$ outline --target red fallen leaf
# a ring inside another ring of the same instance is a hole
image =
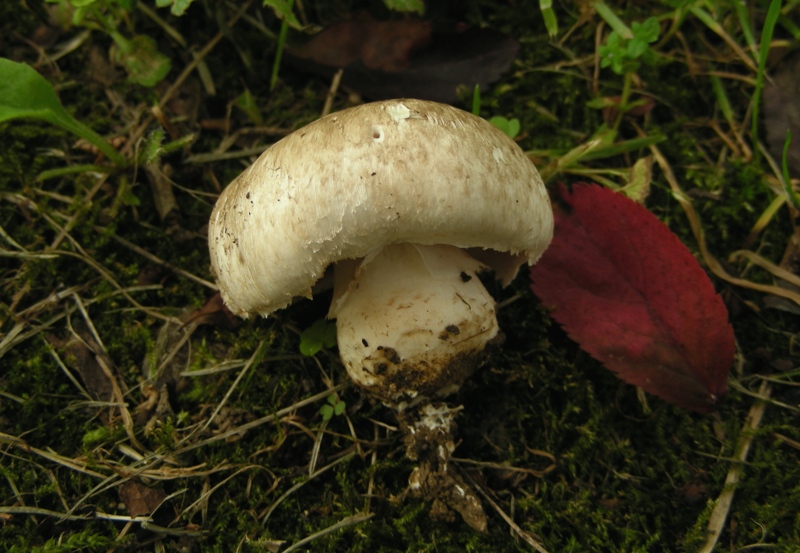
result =
[[[554,308],[552,316],[581,347],[623,380],[676,405],[702,413],[709,412],[726,393],[728,374],[734,357],[734,338],[725,306],[697,261],[673,233],[650,212],[626,197],[595,185],[576,184],[569,193],[562,185],[559,195],[570,211],[557,210],[554,240],[542,258],[530,271],[533,291],[547,307]]]

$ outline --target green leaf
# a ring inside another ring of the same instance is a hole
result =
[[[32,68],[25,64],[15,62],[0,57],[0,122],[21,118],[42,120],[60,127],[86,140],[95,146],[117,165],[123,166],[127,163],[124,157],[113,148],[98,134],[69,115],[60,103],[51,84]]]
[[[633,59],[639,58],[649,47],[647,43],[641,40],[633,39],[628,44],[625,54],[628,58]]]
[[[598,97],[587,101],[585,105],[590,108],[595,109],[603,109],[609,107],[616,107],[620,104],[618,103],[619,102],[607,97]]]
[[[143,163],[148,164],[154,163],[160,155],[161,151],[161,145],[165,137],[165,131],[161,128],[157,128],[146,137],[141,153],[140,158]]]
[[[339,415],[341,415],[344,411],[346,407],[346,404],[342,401],[338,401],[334,406],[334,414],[338,416]]]
[[[539,0],[539,5],[540,11],[543,17],[548,34],[551,39],[556,37],[558,34],[558,21],[552,7],[552,0]]]
[[[140,201],[133,191],[128,185],[125,188],[121,190],[119,195],[121,202],[127,206],[132,206],[136,207],[141,205]]]
[[[248,88],[245,88],[244,92],[236,98],[235,103],[238,107],[242,109],[250,120],[257,125],[263,125],[263,118],[259,108],[254,97]]]
[[[646,156],[636,161],[631,169],[628,182],[620,191],[628,197],[638,203],[643,204],[649,193],[652,176],[653,156]]]
[[[654,42],[658,39],[660,32],[660,26],[657,17],[650,17],[642,23],[634,22],[631,24],[633,34],[635,38],[648,44]]]
[[[124,65],[132,82],[149,87],[153,87],[166,77],[171,67],[170,59],[159,52],[154,39],[146,35],[140,35],[131,40],[126,39],[116,32],[111,34],[119,48],[115,59]]]
[[[330,405],[326,404],[321,407],[319,411],[322,416],[323,420],[326,421],[330,420],[334,413],[334,408]]]
[[[176,16],[182,16],[194,0],[156,0],[156,6],[161,8],[171,6],[171,13]]]
[[[286,22],[290,26],[296,29],[302,29],[302,26],[292,11],[293,0],[264,0],[263,5],[272,9],[276,16]]]
[[[310,356],[314,355],[324,347],[333,347],[336,343],[336,329],[335,324],[323,319],[319,319],[308,328],[303,331],[300,338],[300,351],[303,355]]]
[[[617,30],[612,31],[608,36],[605,43],[597,49],[601,60],[601,67],[609,67],[616,73],[621,75],[635,71],[639,66],[638,60],[641,58],[649,63],[653,61],[653,55],[649,44],[657,40],[660,32],[660,28],[657,18],[651,17],[642,23],[634,22],[630,34],[630,38],[626,38]]]
[[[490,123],[508,135],[512,139],[517,136],[520,130],[520,123],[518,119],[514,118],[510,120],[502,116],[495,116],[489,119]]]
[[[160,154],[163,155],[176,151],[185,147],[194,141],[197,136],[193,133],[184,136],[173,141],[171,141],[163,145],[160,150]]]
[[[183,148],[195,139],[195,134],[190,134],[164,144],[163,141],[166,135],[164,130],[159,127],[148,135],[145,140],[144,145],[141,149],[138,157],[139,163],[149,164],[153,164],[157,162],[159,158],[172,152]]]
[[[319,352],[322,348],[322,343],[318,341],[305,338],[305,340],[301,335],[301,341],[299,346],[299,350],[302,355],[310,357],[314,355]]]
[[[82,441],[84,445],[89,446],[105,440],[110,437],[110,430],[106,427],[102,426],[95,429],[87,431],[82,437]]]
[[[392,11],[408,13],[415,12],[421,15],[424,15],[425,9],[425,5],[423,0],[383,0],[386,7]]]
[[[338,416],[342,414],[346,408],[346,404],[342,401],[337,400],[336,395],[332,393],[327,398],[327,403],[321,407],[319,411],[325,421],[329,420],[334,415]]]

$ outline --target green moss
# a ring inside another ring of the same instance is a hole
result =
[[[159,481],[170,498],[162,510],[174,527],[195,523],[205,533],[199,538],[164,537],[143,531],[118,544],[118,523],[58,523],[50,517],[16,515],[0,528],[0,550],[139,550],[159,539],[166,550],[267,551],[270,539],[295,543],[369,507],[372,519],[317,539],[309,551],[439,552],[528,550],[489,507],[490,531],[480,535],[459,522],[431,521],[428,503],[405,494],[411,469],[392,413],[363,399],[354,388],[339,391],[349,418],[333,417],[322,434],[317,469],[350,452],[364,452],[307,481],[313,443],[324,427],[317,403],[223,441],[212,439],[238,425],[271,415],[311,395],[326,392],[322,372],[338,384],[347,378],[334,353],[323,351],[314,358],[297,357],[300,330],[324,315],[329,295],[295,305],[269,319],[251,319],[234,329],[202,324],[165,373],[170,412],[136,422],[137,440],[163,455],[181,451],[180,441],[196,429],[194,440],[212,440],[159,466],[213,472]],[[649,396],[647,410],[634,391],[584,353],[547,317],[521,276],[507,291],[489,284],[499,299],[522,295],[498,314],[507,339],[501,352],[465,385],[454,401],[463,404],[456,456],[500,468],[459,463],[524,530],[539,536],[550,551],[695,551],[703,540],[710,510],[722,487],[751,397],[733,390],[715,418],[691,415]],[[131,412],[147,402],[145,360],[155,358],[163,321],[139,310],[87,260],[61,254],[57,259],[7,260],[0,273],[3,300],[20,296],[17,306],[4,305],[1,331],[6,337],[18,323],[30,329],[72,309],[72,313],[15,345],[2,356],[0,418],[5,432],[31,445],[88,463],[88,468],[109,477],[133,463],[118,447],[131,444],[116,408],[88,404],[46,346],[46,337],[68,338],[83,318],[69,295],[35,312],[19,315],[55,292],[75,287],[104,343]],[[38,204],[41,214],[0,199],[0,226],[33,253],[43,251],[59,234],[42,215],[61,223],[75,215],[71,236],[121,287],[134,287],[153,266],[146,258],[117,244],[113,233],[190,272],[210,281],[204,232],[217,182],[225,184],[243,169],[241,160],[190,166],[181,151],[167,157],[179,188],[180,225],[191,237],[179,241],[159,219],[146,181],[137,170],[111,176],[89,204],[83,200],[98,181],[88,173],[36,183],[40,171],[92,158],[71,148],[72,137],[43,125],[18,122],[0,125],[0,192],[25,195]],[[722,41],[690,19],[682,31],[691,52],[703,52],[701,74],[691,74],[675,40],[658,47],[663,58],[640,69],[641,87],[657,99],[652,112],[635,120],[646,133],[669,136],[660,148],[701,217],[709,248],[722,261],[742,246],[753,224],[774,197],[765,183],[766,165],[726,155],[708,120],[719,115],[703,71],[714,69],[743,73],[742,67],[714,60],[709,45],[724,52]],[[483,92],[483,114],[516,117],[522,122],[523,148],[567,151],[592,135],[602,123],[602,113],[585,105],[594,97],[591,62],[573,63],[594,55],[596,20],[586,20],[558,47],[547,38],[539,10],[474,0],[463,8],[472,24],[491,26],[516,36],[521,44],[520,55],[500,83]],[[719,550],[759,544],[789,551],[800,546],[800,453],[779,436],[799,440],[794,412],[772,404],[757,435]],[[266,125],[293,129],[318,117],[329,84],[286,67],[274,92],[268,86],[273,43],[242,21],[205,59],[219,91],[214,99],[201,94],[200,120],[226,117],[228,104],[248,86],[262,111]],[[754,310],[762,295],[715,281],[731,308],[745,373],[734,377],[742,387],[758,388],[754,373],[775,374],[794,386],[797,375],[777,373],[776,362],[798,364],[791,340],[797,316],[769,309]],[[132,107],[154,105],[162,92],[115,82],[111,89],[121,103],[112,106],[101,86],[78,86],[90,70],[88,46],[106,47],[103,36],[95,36],[59,63],[60,74],[51,74],[69,111],[100,132],[113,134],[137,123],[129,118]],[[4,441],[0,471],[19,493],[6,493],[4,506],[23,503],[57,511],[83,500],[101,481]],[[164,314],[181,316],[203,305],[213,292],[168,270],[158,270],[155,290],[130,292],[137,301]],[[647,205],[695,252],[697,248],[685,215],[657,169]],[[194,3],[192,16],[170,21],[195,45],[206,44],[229,14],[210,4]],[[753,249],[777,262],[793,230],[783,212],[766,229]],[[236,383],[241,368],[186,378],[180,373],[208,368],[228,359],[248,360],[265,340],[264,358]],[[154,25],[133,14],[131,25],[156,37],[173,58],[174,75],[192,56],[169,42]],[[114,485],[84,499],[83,508],[125,514]],[[613,5],[625,22],[668,13],[663,3]],[[305,6],[312,21],[330,22],[349,10],[346,1]],[[725,80],[736,115],[746,114],[750,87]],[[610,97],[621,91],[622,78],[601,70],[597,94]],[[190,151],[212,152],[224,136],[204,129]],[[628,167],[647,150],[587,164],[595,168]],[[122,179],[133,184],[140,206],[120,205],[117,199]],[[797,405],[795,387],[775,383],[773,396],[783,404]],[[572,26],[580,15],[561,3],[555,7],[562,30]],[[31,31],[36,20],[27,10],[16,10],[19,29]],[[264,514],[282,494],[301,484],[263,522]],[[207,429],[199,430],[231,388],[232,392]],[[627,118],[620,124],[620,138],[637,136]],[[769,283],[772,276],[751,270],[746,277]],[[45,156],[44,147],[62,150],[68,158]],[[74,199],[68,205],[38,190]],[[345,107],[348,98],[340,93],[333,106]],[[234,110],[233,128],[247,124]],[[77,252],[67,239],[61,249]],[[275,140],[264,135],[251,143]]]

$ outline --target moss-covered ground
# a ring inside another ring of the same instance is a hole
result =
[[[671,228],[709,270],[713,261],[742,284],[709,272],[729,309],[738,344],[727,398],[716,413],[704,416],[683,411],[624,384],[570,341],[536,301],[523,274],[507,289],[496,287],[506,344],[453,400],[462,404],[456,466],[480,488],[490,523],[484,535],[460,522],[431,521],[428,504],[407,494],[408,462],[393,414],[350,388],[334,347],[307,358],[299,353],[300,332],[325,315],[330,295],[299,303],[269,318],[232,322],[216,307],[201,309],[214,294],[204,233],[216,194],[254,158],[217,155],[266,145],[320,116],[331,82],[283,66],[275,90],[269,89],[279,21],[257,3],[196,1],[182,18],[156,13],[186,39],[182,45],[138,7],[115,20],[121,31],[151,36],[173,65],[164,83],[151,89],[128,81],[122,68],[110,62],[108,33],[54,23],[55,11],[69,4],[4,3],[0,8],[0,55],[32,65],[53,84],[68,111],[133,156],[165,125],[167,142],[195,133],[192,143],[137,167],[41,177],[41,172],[106,161],[60,129],[29,119],[0,125],[0,551],[65,551],[275,552],[312,537],[295,550],[325,552],[507,552],[532,550],[531,541],[551,552],[689,552],[705,550],[709,525],[722,530],[714,551],[800,551],[800,464],[798,308],[747,286],[747,282],[775,285],[777,276],[731,253],[745,248],[778,265],[796,232],[787,202],[767,216],[785,194],[765,156],[763,124],[750,134],[758,45],[768,2],[753,2],[737,13],[733,2],[608,2],[625,24],[658,16],[662,35],[651,47],[652,59],[629,73],[630,101],[650,97],[653,108],[616,117],[586,103],[625,94],[625,77],[600,66],[598,48],[611,30],[587,2],[553,4],[560,34],[550,39],[537,2],[429,2],[429,10],[508,33],[522,44],[517,58],[501,80],[482,92],[481,115],[520,119],[519,143],[542,168],[593,137],[604,124],[617,130],[614,143],[663,134],[645,205]],[[598,180],[622,187],[633,164],[657,152],[646,146],[579,160],[561,172],[547,172],[548,183]],[[323,26],[359,9],[358,2],[302,2],[307,22]],[[788,1],[770,46],[775,52],[797,44],[800,9]],[[220,39],[167,102],[160,102],[180,73],[219,32]],[[725,520],[718,524],[712,515],[732,470],[740,477]],[[332,392],[347,405],[344,414],[325,421],[318,411]],[[256,123],[234,103],[248,89],[263,120]],[[176,208],[162,218],[152,190],[174,194]],[[352,106],[354,94],[338,89],[332,110]],[[703,256],[689,217],[696,215],[709,249]],[[753,439],[745,462],[737,460],[743,439]],[[126,2],[96,2],[99,11]],[[468,93],[459,107],[471,109]],[[225,26],[244,7],[244,16]]]

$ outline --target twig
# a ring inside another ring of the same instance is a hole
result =
[[[527,543],[536,551],[540,553],[548,553],[544,546],[535,539],[527,532],[517,525],[509,515],[505,513],[502,509],[474,480],[467,472],[459,468],[459,470],[464,478],[468,480],[473,489],[477,490],[484,499],[488,502],[510,527],[513,532],[515,533]]]
[[[471,459],[452,457],[451,460],[459,464],[466,464],[478,467],[487,468],[512,472],[519,472],[531,475],[535,477],[540,478],[556,469],[557,465],[554,456],[548,453],[540,452],[536,453],[551,460],[551,464],[542,470],[531,469],[513,466],[505,462],[501,463],[477,461]]]
[[[108,514],[101,512],[96,512],[89,515],[73,515],[36,507],[0,506],[0,513],[11,514],[23,514],[56,517],[61,521],[67,520],[80,521],[87,521],[98,519],[119,522],[133,522],[140,523],[144,528],[157,533],[177,536],[186,535],[198,536],[203,535],[201,531],[178,529],[166,528],[153,524],[151,517],[140,516],[134,517],[123,515],[118,515]]]
[[[758,395],[761,398],[754,403],[749,412],[742,428],[735,455],[736,462],[732,465],[727,475],[723,489],[717,500],[708,522],[708,539],[698,553],[711,553],[715,547],[722,532],[731,507],[736,488],[742,476],[743,471],[756,430],[760,424],[771,392],[771,385],[765,381],[761,384]]]
[[[31,446],[26,442],[20,438],[0,432],[0,443],[6,443],[17,447],[27,452],[30,452],[51,461],[75,471],[97,478],[104,478],[104,475],[91,470],[79,464],[74,460],[57,454],[53,452],[47,451]]]
[[[343,73],[343,69],[340,68],[334,75],[328,92],[326,97],[321,115],[323,117],[329,114],[331,110],[333,101],[340,84]]]
[[[59,232],[55,240],[50,245],[48,249],[51,250],[56,250],[72,228],[77,223],[82,212],[81,210],[76,210],[74,214],[72,214],[62,228],[57,225],[55,225]],[[99,178],[95,184],[87,193],[83,201],[86,205],[90,205],[92,200],[105,184],[109,176],[108,174],[104,174]],[[34,202],[30,202],[34,205],[37,212],[39,211],[38,206]]]
[[[263,516],[263,524],[266,524],[267,521],[276,508],[288,497],[300,488],[304,486],[317,477],[339,464],[352,458],[355,454],[354,452],[346,455],[334,461],[323,467],[311,475],[306,479],[294,485],[277,499],[266,511]]]
[[[252,429],[267,423],[274,423],[278,422],[280,418],[285,416],[304,406],[324,400],[332,393],[346,388],[347,384],[341,384],[333,388],[316,394],[269,415],[262,417],[221,433],[205,440],[184,447],[175,451],[175,455],[182,455],[187,452],[221,440],[224,440],[231,436],[241,434],[248,430]]]
[[[267,340],[262,340],[258,347],[246,364],[242,369],[225,395],[217,405],[215,409],[211,415],[203,425],[199,427],[185,438],[182,442],[189,440],[194,435],[198,432],[206,430],[222,409],[224,407],[238,385],[253,365],[263,357],[263,352],[267,344]]]
[[[787,282],[797,287],[800,287],[800,277],[789,271],[779,266],[774,264],[753,252],[745,250],[740,250],[734,252],[729,255],[729,260],[734,261],[740,258],[744,258],[763,269],[769,272],[774,276]]]
[[[89,256],[80,244],[63,228],[53,219],[48,214],[42,214],[42,217],[54,228],[63,232],[65,236],[77,251],[77,253],[63,250],[53,250],[54,254],[74,257],[82,261],[92,267],[99,273],[136,308],[141,310],[149,315],[162,320],[173,322],[178,320],[174,317],[163,315],[155,310],[142,305],[130,296],[126,291],[102,265]]]
[[[374,513],[360,513],[345,518],[331,526],[317,532],[289,546],[283,553],[289,553],[317,539],[335,531],[364,522],[370,519],[374,516]]]
[[[321,449],[322,443],[325,433],[325,431],[331,419],[323,419],[314,436],[314,440],[310,457],[308,469],[309,476],[315,472]]]
[[[217,490],[227,485],[228,482],[242,473],[255,469],[267,470],[269,472],[268,468],[258,465],[247,465],[240,468],[232,474],[223,479],[216,485],[206,490],[193,502],[182,510],[181,517],[185,516],[190,520],[195,512],[204,504],[207,504],[209,497]]]

